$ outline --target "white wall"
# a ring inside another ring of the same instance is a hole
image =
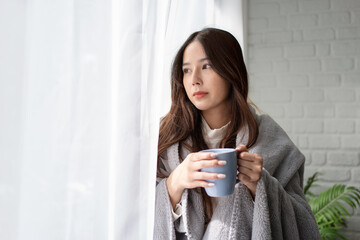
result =
[[[249,53],[248,66],[251,88],[250,98],[265,112],[269,114],[285,129],[293,140],[306,156],[306,164],[305,179],[316,171],[323,172],[321,186],[317,191],[323,190],[337,183],[360,187],[360,0],[250,0],[248,12],[248,41]],[[349,220],[346,235],[349,239],[360,239],[360,210]]]

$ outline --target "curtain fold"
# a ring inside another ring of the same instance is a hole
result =
[[[154,215],[156,161],[159,118],[170,109],[170,66],[177,50],[190,33],[208,26],[227,28],[219,23],[228,12],[219,11],[227,1],[189,0],[164,0],[160,1],[144,0],[127,1],[123,0],[65,0],[59,1],[33,0],[0,1],[0,48],[2,52],[0,59],[1,106],[0,113],[0,212],[5,213],[0,215],[0,238],[13,240],[70,239],[109,239],[152,239]],[[232,28],[242,31],[242,25],[231,22]]]

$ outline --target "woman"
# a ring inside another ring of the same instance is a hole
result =
[[[240,46],[235,38],[228,32],[212,28],[208,28],[190,35],[178,52],[173,63],[171,76],[172,104],[169,113],[161,120],[158,149],[158,178],[156,190],[156,205],[154,239],[320,239],[317,225],[311,210],[304,196],[302,187],[304,166],[304,157],[290,140],[284,131],[267,115],[258,115],[248,103],[248,84],[247,73]],[[199,172],[201,168],[219,166],[227,163],[217,160],[215,154],[198,152],[205,149],[219,147],[236,148],[238,155],[238,182],[232,195],[218,198],[209,198],[203,187],[213,187],[207,179],[220,179],[226,177],[222,174]]]

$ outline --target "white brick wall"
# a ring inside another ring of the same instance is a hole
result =
[[[250,98],[264,111],[271,115],[288,133],[307,158],[306,162],[305,179],[316,171],[323,172],[321,185],[317,191],[322,191],[336,183],[340,183],[360,187],[360,0],[295,0],[291,1],[279,0],[249,0],[248,23],[248,44],[249,54],[247,58],[250,83]],[[360,209],[349,221],[345,236],[351,239],[360,239]]]

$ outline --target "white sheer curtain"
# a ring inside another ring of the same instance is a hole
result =
[[[177,49],[189,34],[206,26],[213,26],[229,29],[243,42],[242,1],[177,0],[152,1],[148,0],[120,1],[114,0],[65,0],[58,1],[36,0],[0,0],[0,200],[0,239],[37,239],[152,239],[152,230],[154,211],[155,181],[158,123],[159,117],[169,109],[169,74],[171,61]]]

